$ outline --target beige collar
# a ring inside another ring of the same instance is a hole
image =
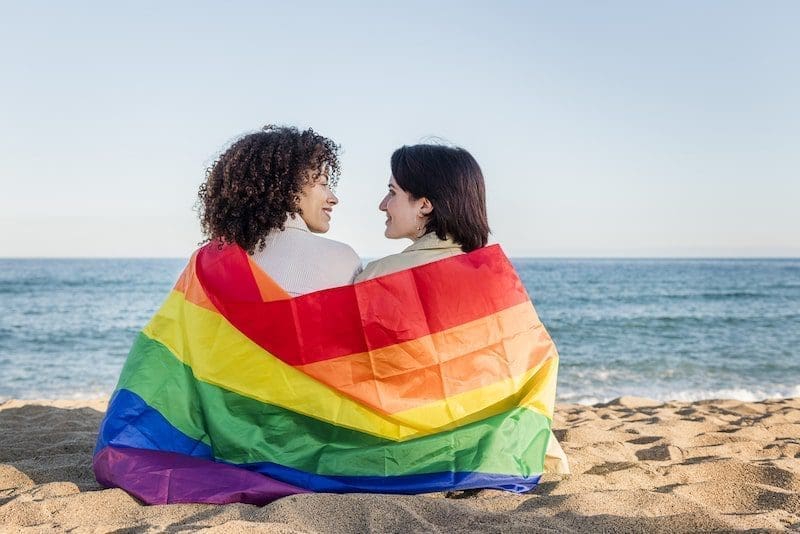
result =
[[[288,214],[284,224],[286,229],[291,228],[303,231],[310,232],[309,228],[303,219],[299,214],[295,213],[293,219],[292,214]]]
[[[456,248],[460,250],[460,245],[453,242],[451,238],[449,238],[442,240],[438,238],[435,232],[430,232],[413,243],[402,252],[406,252],[420,250],[435,250]]]

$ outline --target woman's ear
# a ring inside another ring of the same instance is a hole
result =
[[[431,203],[426,197],[422,197],[421,199],[422,203],[420,207],[420,211],[423,215],[427,216],[428,215],[433,211],[433,207]]]

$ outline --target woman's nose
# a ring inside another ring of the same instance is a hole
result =
[[[383,198],[379,205],[379,210],[384,212],[388,210],[387,209],[388,195],[387,196]]]
[[[338,204],[339,200],[337,196],[332,192],[330,192],[328,199],[328,203],[334,205]]]

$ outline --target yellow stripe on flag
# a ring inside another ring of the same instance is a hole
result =
[[[274,356],[241,333],[219,314],[186,301],[182,292],[172,291],[162,307],[143,331],[149,337],[167,346],[177,359],[191,367],[196,378],[261,402],[272,404],[337,425],[396,441],[400,441],[432,434],[500,413],[516,406],[525,406],[552,418],[557,357],[555,353],[539,365],[518,376],[463,393],[390,415],[375,411],[323,384]],[[504,350],[525,350],[524,335],[519,340],[509,339]]]

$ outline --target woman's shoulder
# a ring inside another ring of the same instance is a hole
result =
[[[395,254],[370,262],[356,278],[356,282],[370,279],[426,264],[463,253],[457,245],[448,240],[438,240],[441,242],[422,247],[413,245],[402,252]]]
[[[412,253],[402,252],[369,262],[361,273],[356,277],[355,282],[371,279],[416,266],[416,263]]]
[[[291,294],[301,294],[323,289],[352,283],[354,276],[360,272],[362,264],[361,259],[352,247],[344,243],[317,235],[310,232],[287,228],[286,231],[271,232],[267,238],[265,248],[255,253],[253,260]]]
[[[317,265],[316,269],[327,272],[336,279],[335,285],[351,284],[362,269],[362,260],[353,248],[348,244],[314,234],[310,234],[312,240],[308,243],[314,251],[311,255],[316,261]]]
[[[328,255],[332,255],[341,260],[360,264],[361,260],[359,256],[353,248],[346,243],[323,237],[315,234],[310,234],[315,238],[316,242]]]

